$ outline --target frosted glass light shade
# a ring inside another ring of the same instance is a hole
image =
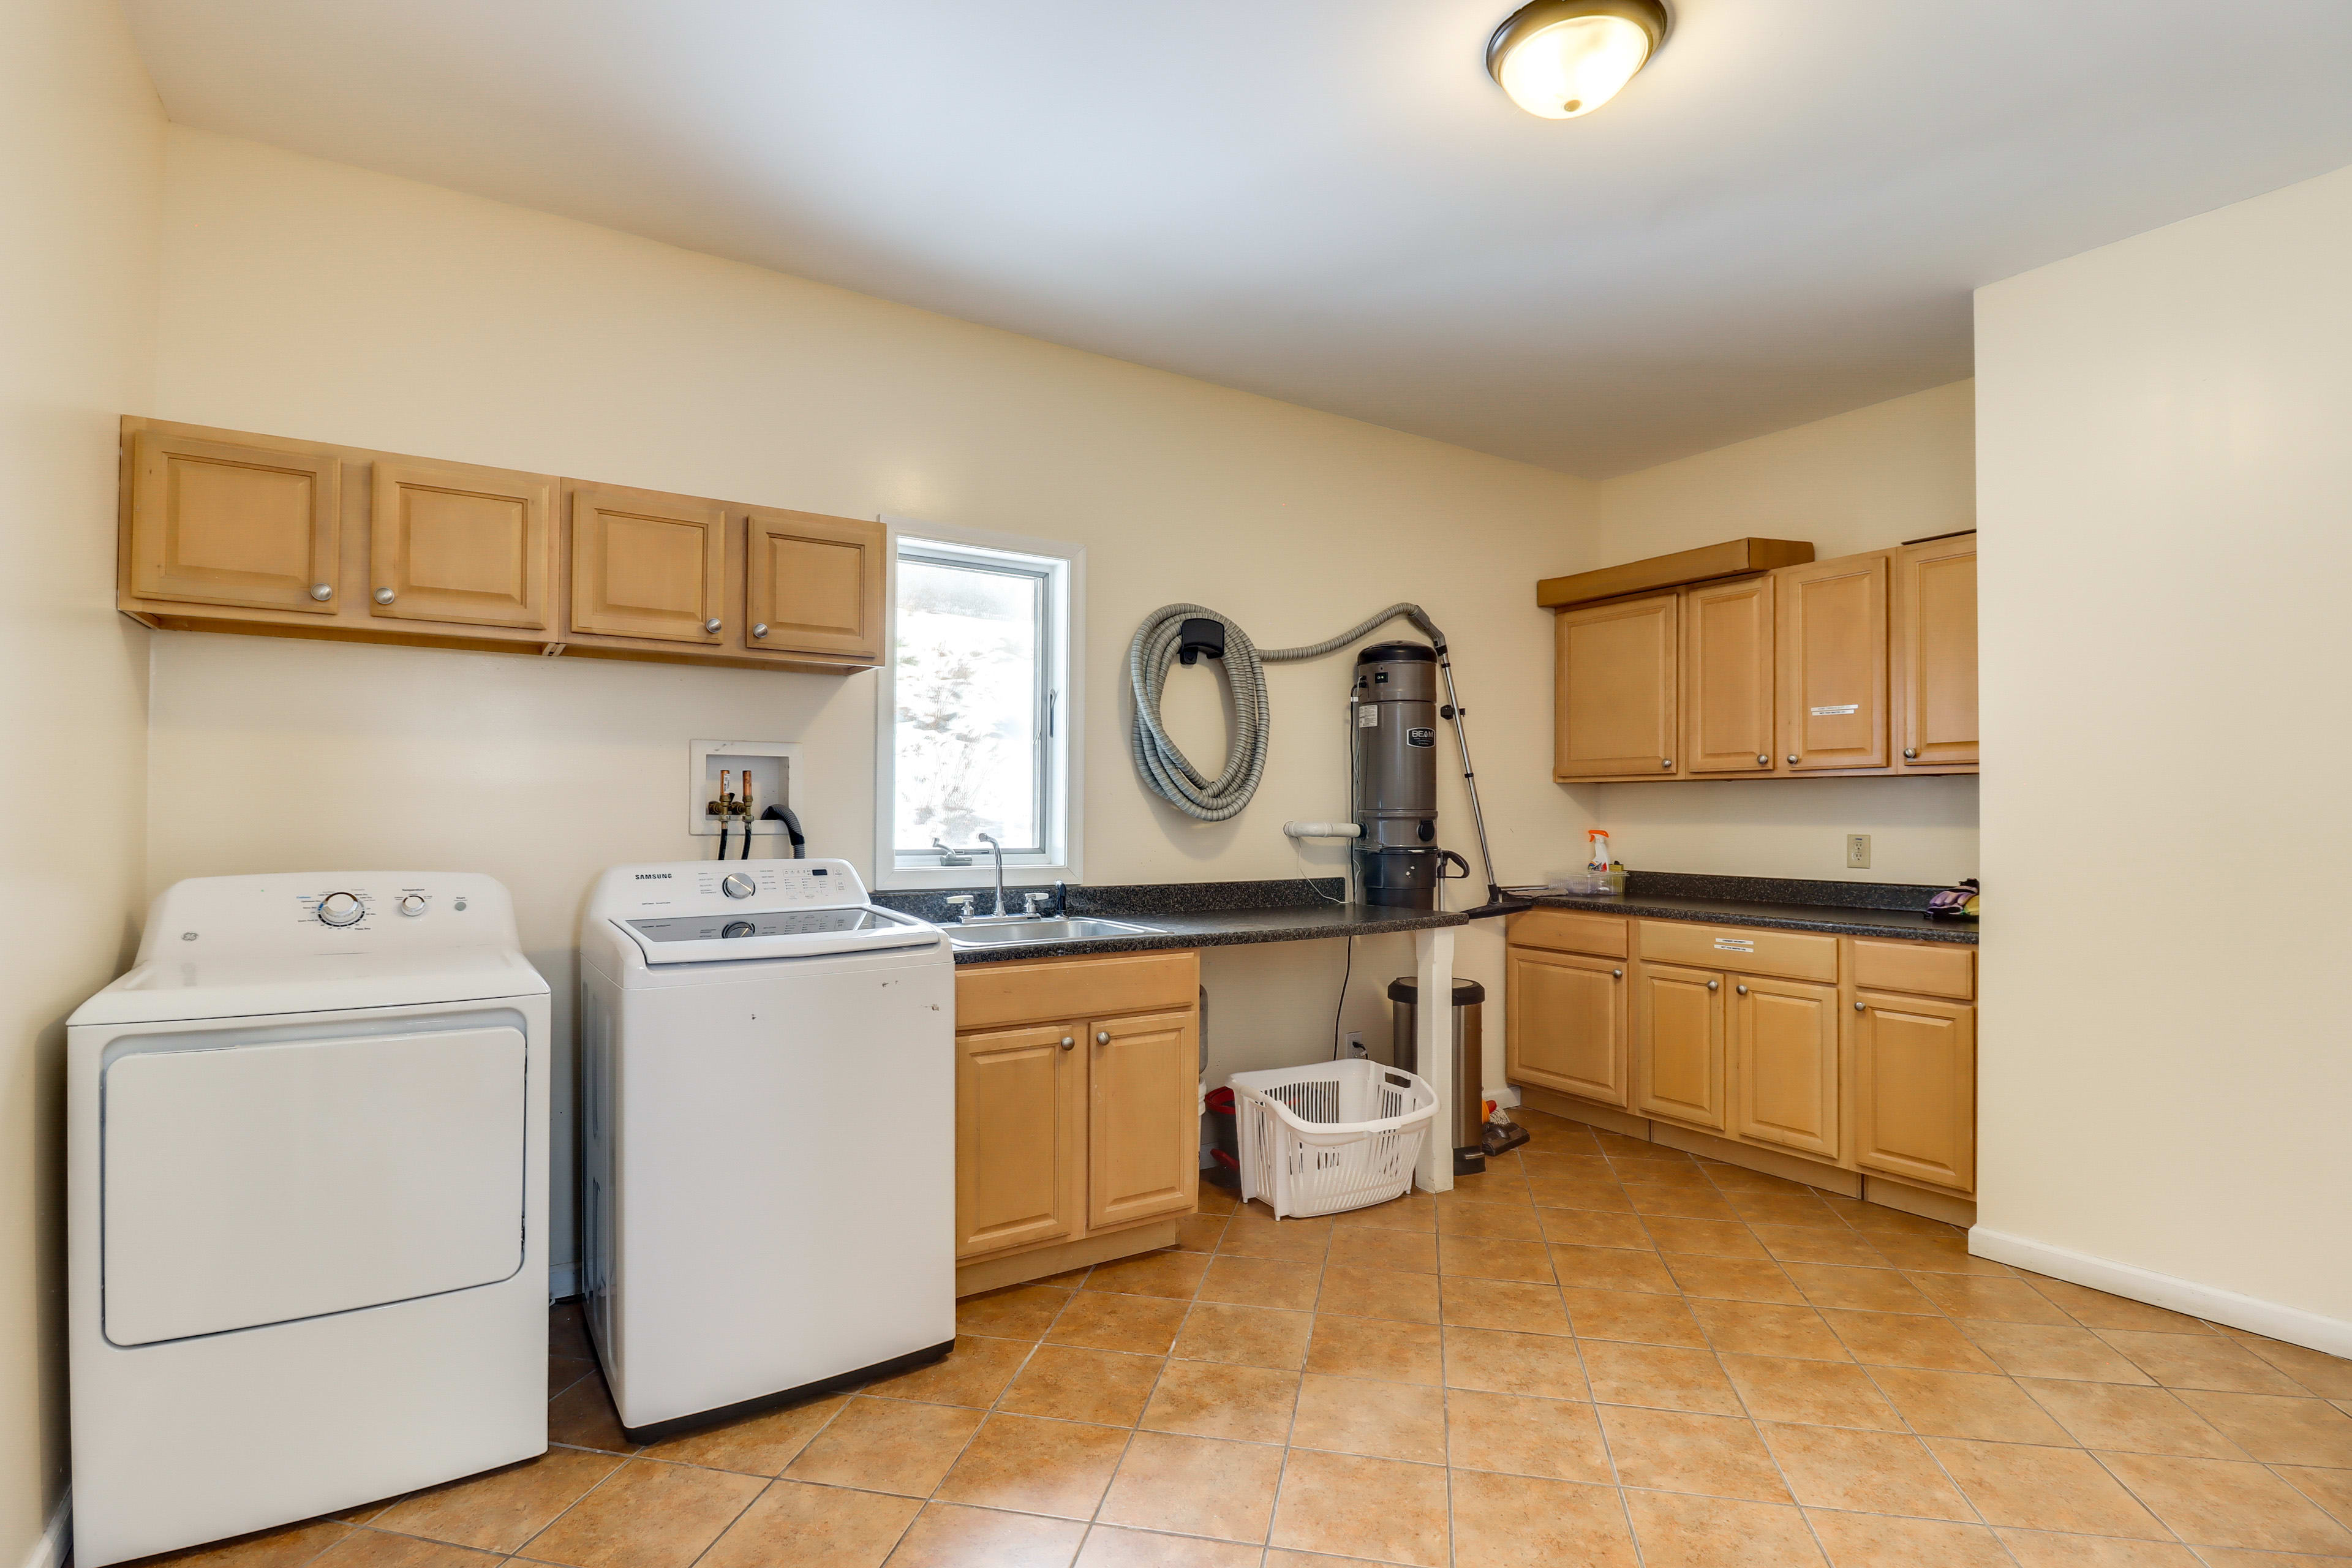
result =
[[[1647,61],[1665,35],[1664,9],[1653,0],[1536,0],[1504,23],[1489,44],[1488,68],[1513,100],[1528,112],[1546,119],[1570,119],[1587,114],[1613,99]]]

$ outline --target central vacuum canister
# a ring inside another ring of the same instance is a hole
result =
[[[1354,766],[1353,817],[1361,830],[1354,849],[1360,897],[1367,904],[1433,910],[1441,866],[1453,856],[1436,847],[1436,652],[1427,645],[1391,641],[1368,647],[1358,654],[1350,699]]]

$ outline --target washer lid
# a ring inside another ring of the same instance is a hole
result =
[[[261,956],[241,952],[198,957],[192,947],[186,956],[173,954],[141,963],[87,1001],[68,1021],[74,1026],[153,1023],[547,995],[548,983],[520,953],[488,948]]]
[[[631,937],[650,965],[814,956],[892,948],[936,945],[940,937],[937,929],[927,922],[869,904],[838,908],[747,909],[614,920],[614,923]]]

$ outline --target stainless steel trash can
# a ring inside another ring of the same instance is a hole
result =
[[[1456,979],[1452,989],[1451,1052],[1454,1100],[1447,1134],[1454,1148],[1454,1171],[1456,1175],[1481,1173],[1486,1167],[1481,1138],[1484,1117],[1482,1023],[1484,987],[1477,982]],[[1421,1072],[1417,1047],[1417,1017],[1420,994],[1417,978],[1407,975],[1392,981],[1386,993],[1393,1006],[1392,1065],[1409,1071]]]

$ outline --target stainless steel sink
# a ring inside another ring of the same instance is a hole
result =
[[[1162,934],[1158,928],[1094,918],[1067,918],[1014,921],[1002,924],[949,924],[943,927],[954,947],[971,947],[1049,943],[1141,935]]]

